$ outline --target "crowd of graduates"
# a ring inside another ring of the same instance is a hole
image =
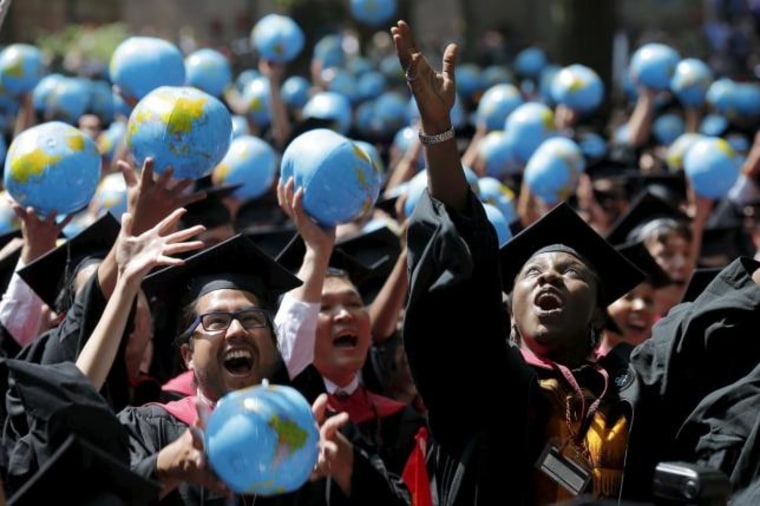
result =
[[[200,179],[177,179],[150,157],[138,166],[123,137],[134,98],[117,87],[109,109],[93,98],[73,116],[62,98],[29,91],[3,111],[8,140],[44,121],[65,120],[99,142],[102,152],[101,181],[122,181],[110,202],[94,199],[88,208],[71,216],[44,215],[5,196],[15,221],[0,242],[0,383],[3,393],[0,468],[6,501],[20,505],[60,499],[68,504],[485,505],[508,504],[663,504],[755,504],[760,496],[757,426],[760,300],[760,114],[705,88],[702,104],[684,103],[673,89],[651,87],[635,76],[608,118],[599,114],[613,92],[601,89],[594,106],[575,109],[541,80],[559,72],[535,46],[512,64],[484,67],[460,60],[456,44],[430,51],[417,45],[412,26],[388,22],[394,53],[368,48],[350,56],[335,37],[314,48],[310,76],[291,75],[287,64],[260,56],[257,69],[243,69],[218,95],[235,119],[233,136],[261,141],[279,157],[297,136],[317,128],[330,128],[355,141],[383,174],[380,195],[360,218],[333,226],[319,225],[304,207],[306,189],[278,176],[269,159],[244,177],[267,181],[254,197],[244,191],[247,182],[226,183],[212,172]],[[296,490],[272,496],[235,493],[214,471],[204,452],[204,425],[220,398],[264,381],[295,387],[310,403],[319,429],[319,455],[309,480]],[[714,195],[685,164],[689,143],[720,139],[730,151],[735,171],[713,179],[726,189]],[[662,482],[674,477],[662,463],[676,463],[703,481],[696,498],[684,481],[663,492]],[[581,157],[572,162],[551,151],[544,163],[531,155],[556,138],[573,143]],[[543,131],[524,133],[512,112],[539,105]],[[336,93],[343,101],[317,106],[313,98]],[[570,175],[549,192],[540,184]]]

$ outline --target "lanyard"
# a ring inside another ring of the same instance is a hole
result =
[[[521,348],[523,356],[528,363],[534,365],[544,368],[549,368],[560,372],[572,389],[579,398],[581,403],[581,423],[578,434],[575,437],[577,442],[582,441],[591,424],[594,415],[598,409],[600,404],[608,389],[608,385],[609,375],[607,371],[595,363],[590,363],[594,368],[602,377],[604,382],[604,386],[601,395],[592,402],[587,412],[585,402],[585,397],[581,388],[576,379],[569,368],[561,364],[541,358],[537,356],[527,349]]]

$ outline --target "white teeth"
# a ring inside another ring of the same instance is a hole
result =
[[[226,353],[224,357],[225,360],[237,359],[241,358],[251,360],[252,356],[249,350],[233,350]]]

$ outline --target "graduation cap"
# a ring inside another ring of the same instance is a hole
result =
[[[661,288],[672,284],[673,282],[669,275],[663,270],[649,252],[643,242],[638,242],[621,245],[616,247],[617,250],[639,269],[646,274],[648,280],[654,288]]]
[[[687,200],[687,182],[684,170],[675,172],[661,173],[639,173],[635,180],[636,182],[635,193],[646,190],[676,207]]]
[[[7,289],[13,274],[20,258],[23,245],[19,244],[17,247],[0,259],[0,294],[5,292]]]
[[[104,213],[101,217],[79,233],[59,246],[40,257],[18,271],[19,276],[28,284],[49,307],[56,308],[59,294],[70,280],[84,259],[91,257],[100,259],[104,258],[113,245],[120,232],[120,223],[109,213]]]
[[[680,302],[691,302],[695,300],[716,277],[721,271],[723,267],[712,267],[708,268],[698,268],[693,271]]]
[[[728,265],[731,261],[745,253],[744,249],[748,246],[743,242],[747,239],[743,236],[741,226],[730,226],[724,226],[712,227],[703,229],[700,253],[698,261],[702,264],[710,263],[710,266],[714,266],[715,259],[718,258],[717,262],[722,266]]]
[[[385,262],[394,263],[401,251],[401,244],[397,233],[392,230],[385,221],[380,220],[369,222],[362,230],[356,233],[342,237],[336,241],[336,246],[365,265],[376,269]]]
[[[291,221],[288,216],[279,206],[275,192],[269,191],[263,195],[254,199],[250,199],[242,203],[238,209],[234,218],[234,227],[237,232],[241,232],[254,227],[273,226],[281,226]]]
[[[621,160],[617,160],[609,158],[602,158],[588,165],[585,171],[592,180],[605,179],[611,179],[626,182],[631,178],[637,176],[640,172],[636,166]]]
[[[233,221],[232,215],[227,207],[223,202],[224,198],[229,196],[236,190],[242,186],[242,183],[228,185],[212,186],[214,185],[204,186],[207,183],[200,183],[196,180],[196,189],[204,191],[207,196],[203,199],[185,206],[187,212],[182,218],[182,225],[187,228],[197,225],[203,225],[208,229],[226,225],[231,225]]]
[[[161,309],[169,319],[177,318],[181,308],[208,292],[224,287],[250,291],[260,299],[263,305],[273,308],[278,296],[300,285],[301,281],[271,257],[266,254],[241,233],[208,248],[187,258],[183,265],[171,266],[150,274],[144,280],[142,286],[149,299],[157,299],[165,305]]]
[[[19,228],[18,230],[11,231],[0,235],[0,250],[9,244],[12,240],[17,239],[22,239],[22,232]]]
[[[290,226],[265,226],[261,227],[255,227],[241,232],[258,247],[268,255],[274,258],[278,256],[298,233],[294,227]]]
[[[516,277],[526,262],[542,249],[555,247],[559,245],[563,248],[571,248],[593,269],[604,284],[605,305],[608,305],[627,293],[645,279],[645,274],[627,259],[591,228],[568,204],[563,202],[556,206],[542,217],[508,241],[500,250],[500,260],[502,268],[503,289],[507,292],[511,292]]]
[[[371,269],[360,262],[355,258],[340,249],[337,246],[333,251],[329,261],[329,267],[342,270],[346,272],[353,283],[358,287],[372,274]],[[292,239],[278,255],[276,258],[279,263],[293,273],[295,273],[300,269],[306,250],[306,246],[301,236],[297,233]]]
[[[9,506],[36,506],[49,503],[52,496],[58,493],[65,493],[66,503],[78,506],[98,504],[111,504],[131,506],[139,506],[152,503],[156,500],[161,489],[160,485],[131,471],[127,462],[120,461],[84,439],[71,434],[42,467],[10,498]]]
[[[606,237],[608,242],[615,245],[638,241],[642,239],[641,235],[642,227],[648,223],[661,218],[667,218],[687,223],[691,220],[685,213],[674,207],[660,197],[649,191],[643,191],[635,198],[627,212],[614,223]]]
[[[396,205],[401,195],[397,194],[398,195],[394,195],[386,197],[380,197],[375,203],[374,207],[386,213],[395,219],[399,218],[396,211]]]

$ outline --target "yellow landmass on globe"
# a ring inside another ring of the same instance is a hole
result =
[[[150,119],[151,113],[146,110],[142,109],[137,111],[133,121],[131,118],[128,124],[127,139],[126,139],[128,144],[131,143],[131,139],[137,132],[140,126],[145,123]]]
[[[85,140],[84,135],[79,134],[68,137],[67,142],[68,146],[72,151],[76,152],[80,152],[84,150],[85,146]]]
[[[14,77],[22,77],[24,72],[23,71],[23,57],[17,53],[12,56],[9,64],[5,67],[3,72],[8,75]]]
[[[207,99],[201,97],[196,99],[182,98],[177,99],[175,104],[171,111],[162,115],[161,117],[167,127],[169,133],[174,135],[179,134],[185,134],[191,132],[194,125],[203,115],[204,108],[207,103]]]
[[[214,184],[222,184],[226,180],[228,172],[230,171],[230,165],[223,163],[217,166],[214,170],[212,174],[212,180]]]
[[[49,155],[40,149],[36,149],[23,155],[12,158],[11,163],[11,178],[21,184],[26,184],[32,176],[41,176],[46,167],[57,162],[62,159],[62,155]]]

